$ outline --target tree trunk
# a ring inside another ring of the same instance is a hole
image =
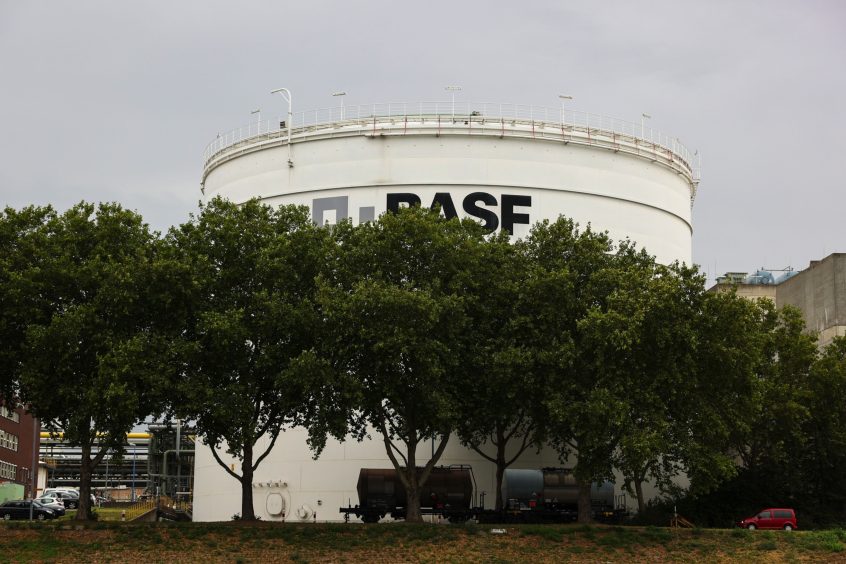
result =
[[[406,521],[408,522],[419,523],[423,521],[420,509],[420,490],[417,484],[416,474],[413,479],[414,483],[414,487],[407,488],[407,496]]]
[[[506,443],[502,429],[498,426],[497,430],[498,440],[496,445],[497,449],[496,456],[496,502],[495,509],[500,512],[504,506],[504,501],[502,495],[502,487],[505,468],[506,470],[505,449]]]
[[[83,521],[87,521],[91,519],[91,503],[90,498],[91,488],[92,468],[91,453],[92,447],[90,443],[81,445],[80,480],[80,484],[78,505],[75,520]]]
[[[578,522],[582,524],[589,524],[592,520],[591,487],[591,482],[582,480],[577,478],[578,490]]]
[[[253,456],[252,445],[244,445],[243,456],[242,472],[239,479],[241,483],[242,497],[241,520],[252,521],[256,520],[253,501],[253,487],[252,485],[254,473],[253,466]]]
[[[645,510],[645,504],[643,490],[643,485],[641,480],[635,478],[635,488],[639,513],[643,513]]]
[[[416,469],[416,449],[417,443],[408,442],[408,464],[405,470],[408,483],[406,486],[406,521],[411,522],[418,523],[423,521],[420,509],[420,485],[418,482],[418,475]]]

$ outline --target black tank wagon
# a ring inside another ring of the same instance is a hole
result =
[[[420,512],[425,515],[439,515],[453,522],[464,522],[471,518],[483,523],[550,523],[575,521],[578,514],[578,486],[570,470],[562,468],[527,469],[507,469],[503,477],[502,491],[505,507],[500,511],[484,508],[484,492],[478,493],[482,503],[476,504],[475,478],[469,465],[434,467],[420,497]],[[357,488],[360,501],[357,505],[339,509],[348,520],[351,515],[361,518],[365,523],[375,523],[387,516],[396,519],[404,519],[406,514],[406,491],[394,469],[375,469],[363,468],[360,472]],[[591,508],[593,519],[603,522],[619,522],[627,513],[625,494],[616,495],[613,483],[606,482],[591,484]]]

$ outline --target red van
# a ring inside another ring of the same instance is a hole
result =
[[[755,516],[744,519],[738,523],[739,527],[746,528],[750,530],[761,529],[782,529],[789,531],[798,528],[797,522],[794,510],[789,508],[769,508],[761,511]]]

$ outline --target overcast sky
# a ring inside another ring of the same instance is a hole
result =
[[[217,133],[249,122],[251,109],[262,108],[265,118],[283,113],[283,99],[268,92],[283,85],[293,92],[296,110],[332,106],[331,92],[347,91],[346,103],[448,100],[444,85],[462,85],[461,100],[558,106],[558,94],[574,95],[570,108],[639,121],[642,112],[652,114],[651,126],[678,138],[702,155],[702,180],[694,209],[694,259],[712,279],[715,272],[807,266],[809,261],[846,248],[846,169],[846,1],[832,0],[507,1],[327,1],[227,2],[199,1],[125,2],[0,0],[0,205],[52,204],[61,210],[81,200],[119,202],[140,212],[156,230],[180,223],[197,208],[203,148]]]

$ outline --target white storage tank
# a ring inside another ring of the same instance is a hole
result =
[[[322,224],[348,217],[357,222],[372,219],[391,207],[419,202],[426,207],[438,202],[446,213],[476,217],[486,225],[524,236],[533,222],[565,215],[597,230],[608,230],[614,239],[631,238],[663,262],[680,261],[691,263],[691,207],[698,180],[694,158],[679,141],[633,123],[603,116],[525,106],[482,104],[408,104],[398,103],[319,110],[296,115],[290,131],[278,122],[256,123],[219,136],[206,150],[202,183],[205,199],[220,195],[238,203],[256,196],[272,204],[302,204],[310,207],[315,221]]]
[[[206,200],[218,195],[240,203],[256,196],[268,203],[308,205],[316,223],[326,224],[350,217],[355,223],[370,220],[395,207],[417,203],[428,207],[438,203],[445,214],[474,217],[491,229],[506,229],[517,237],[526,235],[533,222],[567,216],[598,231],[607,230],[614,240],[630,238],[663,262],[691,262],[691,209],[698,181],[696,157],[678,141],[635,123],[591,114],[519,105],[448,103],[400,103],[342,107],[296,114],[284,122],[257,122],[218,136],[207,148],[201,186]],[[256,470],[254,488],[256,514],[269,520],[342,520],[338,507],[357,502],[356,484],[361,468],[391,468],[381,440],[338,443],[331,440],[321,458],[313,461],[301,429],[282,433],[275,448]],[[208,449],[197,444],[193,518],[203,521],[228,519],[240,510],[240,485],[217,464]],[[452,439],[439,464],[472,464],[479,490],[487,493],[486,505],[491,508],[495,497],[495,470],[492,464]],[[555,453],[527,451],[513,468],[540,468],[561,465]],[[218,455],[238,473],[239,462],[221,450]],[[420,460],[428,453],[428,445],[421,447]]]

